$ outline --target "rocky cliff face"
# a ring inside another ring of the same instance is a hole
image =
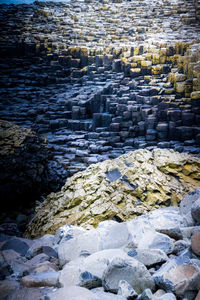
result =
[[[34,237],[46,233],[54,233],[59,226],[66,224],[81,225],[87,228],[92,226],[96,226],[101,221],[109,219],[114,219],[118,221],[124,221],[147,212],[153,209],[164,206],[176,205],[184,195],[200,185],[200,159],[184,154],[180,154],[172,150],[154,149],[153,151],[143,150],[138,150],[124,155],[116,159],[102,162],[91,166],[84,171],[76,174],[72,177],[68,179],[60,192],[50,194],[46,199],[36,210],[36,214],[27,230],[27,234]]]
[[[46,139],[38,135],[29,129],[20,127],[9,122],[0,120],[0,196],[3,202],[3,205],[10,209],[16,207],[20,204],[25,203],[27,204],[34,196],[39,194],[45,187],[47,183],[47,176],[46,172],[48,161],[48,153]]]

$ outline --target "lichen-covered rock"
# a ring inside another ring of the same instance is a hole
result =
[[[54,233],[61,226],[68,223],[74,225],[81,225],[87,228],[98,225],[99,222],[109,219],[124,220],[132,219],[135,216],[143,214],[161,206],[177,205],[184,195],[196,188],[200,187],[200,159],[186,154],[177,153],[172,150],[156,149],[149,151],[144,149],[128,153],[116,159],[92,165],[84,171],[76,174],[68,179],[60,192],[50,194],[42,204],[37,207],[35,216],[27,229],[27,235],[34,237],[47,233]]]

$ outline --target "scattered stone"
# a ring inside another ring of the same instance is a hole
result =
[[[186,256],[181,258],[176,258],[168,260],[153,276],[155,282],[159,287],[163,288],[168,292],[173,292],[178,297],[184,297],[188,291],[199,291],[200,276],[200,270],[198,266],[190,261]]]
[[[193,220],[194,220],[197,225],[200,225],[200,195],[199,197],[193,204],[191,208],[191,212]]]
[[[108,266],[103,275],[103,279],[102,284],[106,291],[111,291],[109,292],[117,293],[120,279],[121,280],[126,280],[133,288],[137,293],[142,293],[145,289],[146,288],[150,288],[152,291],[154,288],[154,282],[150,274],[146,268],[143,264],[134,259],[126,259],[128,260],[118,258],[114,258]],[[142,281],[141,279],[142,276]]]
[[[200,232],[195,232],[192,236],[192,240],[191,238],[192,243],[191,248],[192,246],[192,251],[198,256],[200,256]]]
[[[200,196],[200,189],[196,189],[196,190],[192,192],[184,198],[183,199],[180,204],[180,210],[186,221],[188,226],[192,226],[194,225],[194,221],[192,217],[191,210],[192,210],[192,206],[195,205],[195,204],[197,200],[197,208],[195,209],[194,210],[194,216],[196,211],[197,214],[198,209],[198,200]],[[197,211],[195,210],[197,209]]]
[[[7,250],[11,249],[23,256],[25,256],[29,248],[28,244],[18,238],[14,238],[10,240],[9,240],[3,244],[2,248],[1,246],[1,251]]]

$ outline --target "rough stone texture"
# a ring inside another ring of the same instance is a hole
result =
[[[185,154],[180,154],[171,150],[155,149],[153,151],[143,150],[138,150],[122,156],[112,161],[106,161],[95,165],[91,165],[87,170],[76,174],[67,180],[61,191],[55,194],[50,194],[42,204],[37,209],[36,214],[29,226],[27,230],[27,235],[34,237],[45,233],[54,233],[58,227],[67,223],[75,225],[81,225],[85,227],[96,226],[100,222],[107,219],[113,219],[126,220],[149,211],[155,208],[162,206],[176,205],[185,194],[200,186],[200,160]]]
[[[20,300],[24,299],[29,300],[40,300],[43,295],[39,289],[33,288],[21,288],[19,289],[14,291],[9,294],[8,294],[7,298],[4,299],[7,300],[5,299],[13,300]]]
[[[192,206],[191,211],[192,216],[196,224],[200,225],[200,197],[199,197]]]
[[[127,299],[131,299],[132,300],[137,298],[138,294],[136,292],[129,283],[125,280],[120,280],[119,284],[118,295],[121,295],[127,298]]]
[[[0,237],[0,243],[2,247],[8,245],[13,247],[0,251],[1,283],[1,296],[2,300],[14,299],[47,300],[51,299],[62,300],[66,298],[72,300],[130,300],[134,299],[143,300],[169,300],[182,299],[194,300],[200,287],[199,232],[199,226],[188,227],[187,223],[179,207],[167,207],[155,210],[147,214],[122,223],[111,220],[100,222],[96,229],[87,230],[77,226],[65,225],[58,229],[55,236],[51,235],[45,235],[41,238],[33,240],[19,238],[18,240],[24,243],[18,243],[16,238],[10,237],[4,235]],[[22,256],[24,244],[30,246],[27,253],[26,257]],[[182,234],[176,235],[176,240],[170,237],[173,229]],[[16,245],[7,243],[16,240]],[[58,252],[58,259],[53,255]],[[115,172],[112,178],[119,175]],[[18,250],[16,253],[13,249]],[[161,288],[165,290],[157,290]]]
[[[117,293],[119,285],[120,280],[126,280],[133,288],[138,294],[142,292],[147,288],[154,290],[154,282],[150,274],[146,268],[143,264],[134,259],[126,259],[114,258],[108,266],[106,270],[104,271],[102,284],[106,291]]]
[[[59,273],[53,270],[54,271],[41,272],[34,274],[32,274],[22,277],[20,284],[27,287],[35,287],[52,286],[56,286],[58,285],[58,281]]]
[[[19,287],[19,283],[13,280],[1,280],[0,283],[0,299],[2,299],[8,295],[8,294],[12,292],[10,291],[14,291]]]
[[[165,262],[169,259],[168,258],[164,251],[163,251],[159,249],[136,249],[132,248],[134,249],[127,249],[127,253],[129,256],[134,258],[143,263],[145,266],[150,267],[156,264]]]
[[[47,183],[47,178],[45,172],[47,166],[48,152],[45,139],[37,135],[29,129],[20,127],[9,122],[0,120],[0,186],[0,197],[4,200],[2,206],[8,209],[11,209],[11,200],[12,202],[12,206],[18,207],[18,205],[23,203],[31,200],[32,196],[34,197],[34,193],[39,194]]]
[[[155,282],[159,287],[164,288],[167,292],[171,292],[175,293],[177,297],[182,297],[186,296],[186,293],[190,291],[198,291],[200,288],[200,270],[197,264],[191,262],[187,257],[172,259],[167,262],[153,275]]]
[[[196,189],[196,190],[190,193],[190,194],[183,198],[180,204],[180,209],[182,214],[186,220],[188,226],[192,226],[196,220],[194,218],[193,220],[192,212],[195,215],[193,216],[198,216],[198,203],[200,196],[200,189]],[[192,211],[193,205],[194,207],[194,208],[193,212]]]
[[[71,287],[63,288],[62,288],[50,294],[45,298],[48,300],[60,300],[70,298],[76,300],[80,299],[80,298],[84,300],[90,300],[95,299],[93,300],[98,300],[98,298],[90,291],[85,288],[81,287],[73,286],[69,286]]]
[[[192,240],[191,240],[192,242],[192,246],[191,244],[192,248],[192,251],[198,256],[200,256],[200,232],[196,232],[192,235]]]

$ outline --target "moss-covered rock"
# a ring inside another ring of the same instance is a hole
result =
[[[116,159],[102,162],[91,166],[84,171],[76,174],[67,180],[61,191],[57,193],[51,193],[41,205],[37,207],[35,217],[29,225],[26,234],[29,236],[35,237],[47,233],[54,233],[61,226],[67,223],[75,225],[81,225],[87,228],[97,225],[100,221],[108,219],[127,220],[147,212],[158,207],[173,205],[177,205],[184,195],[189,192],[200,186],[200,159],[191,156],[187,154],[181,154],[171,150],[157,149],[150,151],[144,149],[128,153]]]

